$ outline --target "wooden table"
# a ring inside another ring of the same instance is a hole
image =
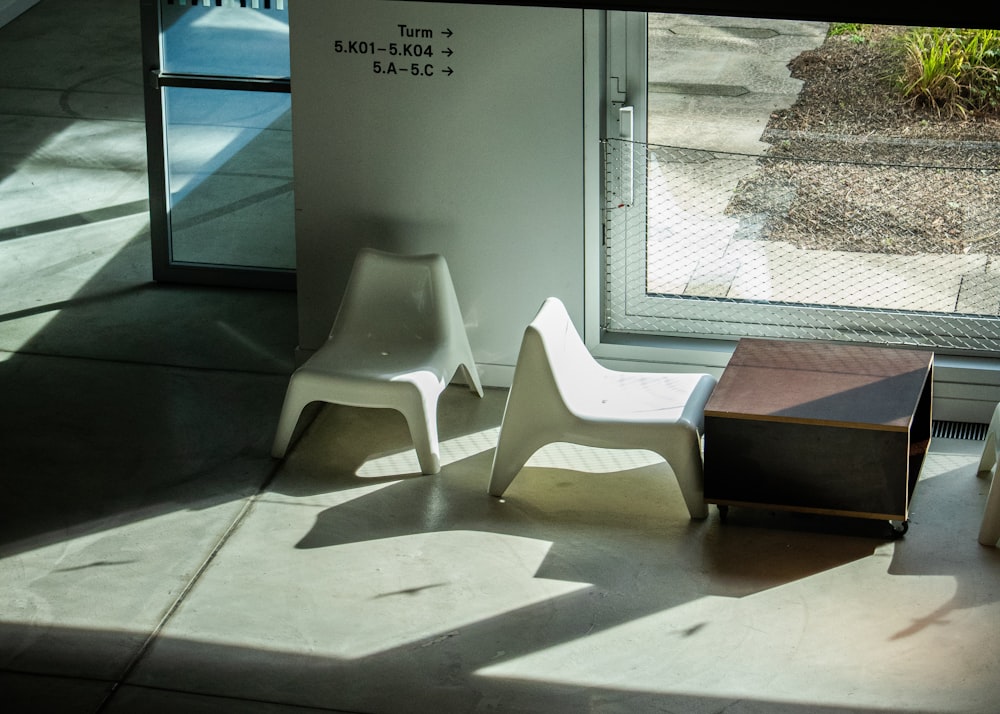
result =
[[[705,501],[719,505],[723,518],[731,505],[899,521],[897,532],[906,532],[910,501],[931,438],[933,352],[836,343],[800,342],[741,338],[704,412]]]

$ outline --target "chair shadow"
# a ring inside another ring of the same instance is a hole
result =
[[[299,499],[328,497],[337,503],[319,511],[311,527],[296,544],[299,549],[323,548],[440,532],[476,531],[543,540],[553,545],[537,576],[607,584],[626,569],[647,563],[647,575],[666,584],[680,570],[696,580],[701,594],[738,597],[785,584],[871,555],[886,540],[879,524],[796,518],[749,512],[732,514],[724,525],[713,510],[706,520],[691,520],[670,467],[660,458],[614,470],[607,465],[616,455],[595,454],[594,470],[559,466],[558,457],[546,458],[543,466],[528,464],[501,499],[487,494],[496,433],[503,411],[504,390],[488,390],[484,400],[473,399],[463,385],[452,385],[443,396],[442,415],[449,415],[441,429],[444,466],[437,476],[420,476],[415,457],[397,473],[359,477],[376,453],[405,463],[410,440],[403,417],[386,410],[364,410],[325,404],[268,489],[282,496]],[[449,462],[448,447],[466,439],[477,445]]]

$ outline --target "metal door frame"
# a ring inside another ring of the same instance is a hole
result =
[[[234,287],[294,290],[296,286],[296,275],[293,269],[201,264],[175,261],[172,254],[166,159],[163,89],[167,87],[291,93],[290,78],[265,79],[164,73],[162,69],[160,0],[140,0],[140,16],[149,191],[150,235],[154,281]]]

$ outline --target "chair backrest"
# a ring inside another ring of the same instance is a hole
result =
[[[408,337],[421,340],[440,341],[457,325],[461,328],[462,324],[457,300],[445,259],[440,254],[402,255],[363,247],[356,257],[341,305],[331,330],[331,335],[363,335],[375,340],[384,339],[398,340]]]
[[[571,319],[563,303],[558,298],[549,297],[543,303],[537,314],[528,327],[529,331],[534,333],[538,336],[549,359],[555,366],[582,365],[592,365],[594,361]]]

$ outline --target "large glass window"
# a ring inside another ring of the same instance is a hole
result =
[[[925,346],[955,353],[995,352],[1000,345],[1000,271],[995,227],[1000,158],[996,144],[922,132],[916,138],[900,127],[859,131],[833,113],[810,115],[811,123],[789,111],[808,87],[802,77],[810,62],[843,72],[848,52],[872,52],[860,39],[840,38],[822,52],[831,24],[702,16],[625,14],[608,22],[609,108],[605,157],[606,331],[617,333],[730,338],[746,336],[828,339]],[[857,76],[857,86],[872,86]]]

